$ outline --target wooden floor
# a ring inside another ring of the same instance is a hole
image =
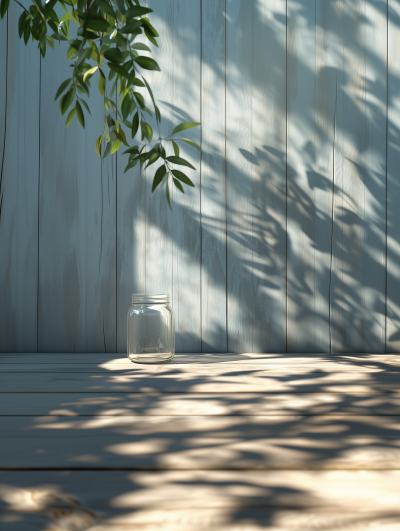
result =
[[[84,531],[169,530],[173,531],[234,530],[307,531],[400,530],[400,355],[216,354],[177,355],[169,365],[135,365],[119,355],[91,354],[4,354],[0,356],[0,528],[12,531]]]

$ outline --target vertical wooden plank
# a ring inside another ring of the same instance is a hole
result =
[[[330,351],[329,327],[329,293],[332,221],[331,215],[332,193],[332,149],[334,122],[335,88],[335,67],[332,63],[336,45],[331,41],[329,47],[324,46],[334,30],[332,16],[332,2],[326,1],[307,0],[301,4],[295,1],[288,1],[288,54],[287,59],[288,91],[287,95],[288,109],[287,119],[288,181],[287,223],[288,237],[288,303],[287,344],[288,352]]]
[[[386,85],[387,37],[386,0],[359,1],[341,2],[343,33],[343,84],[338,88],[335,160],[335,194],[333,238],[332,311],[331,331],[332,337],[332,350],[339,352],[383,352],[385,348],[385,284],[386,180]]]
[[[172,270],[173,250],[172,235],[173,219],[166,200],[164,185],[160,185],[155,192],[151,193],[152,182],[157,165],[155,164],[146,171],[146,192],[145,203],[146,207],[145,238],[145,292],[152,293],[169,294],[172,302],[173,297]],[[173,110],[170,106],[173,102],[174,85],[172,73],[174,58],[174,52],[172,42],[173,36],[170,28],[173,23],[174,14],[171,5],[171,1],[153,0],[148,0],[147,5],[155,11],[151,15],[154,24],[160,36],[159,41],[160,46],[157,50],[153,45],[148,43],[153,52],[152,56],[159,62],[162,72],[148,72],[145,76],[153,90],[155,98],[159,104],[162,115],[161,136],[165,137],[172,132],[172,124]]]
[[[126,156],[117,154],[117,352],[126,353],[127,343],[127,330],[126,315],[131,303],[131,294],[136,293],[145,293],[145,287],[145,212],[146,182],[145,175],[136,167],[124,173],[127,162]]]
[[[40,59],[36,44],[29,43],[27,48],[18,36],[18,20],[22,9],[16,4],[12,2],[6,17],[1,21],[0,32],[1,53],[0,66],[1,76],[0,85],[0,143],[1,165],[0,200],[1,204],[0,221],[0,351],[19,352],[17,351],[35,352],[37,348],[37,299],[38,227],[39,129],[39,105]]]
[[[400,214],[400,182],[399,178],[400,160],[400,100],[399,93],[400,65],[398,60],[400,45],[400,4],[394,0],[388,0],[388,113],[387,118],[388,122],[387,157],[387,309],[386,352],[400,352],[400,346]]]
[[[183,142],[178,142],[181,156],[190,162],[197,170],[185,168],[185,172],[195,185],[195,189],[187,186],[183,195],[174,185],[172,195],[174,204],[173,221],[173,306],[175,311],[176,333],[176,352],[201,352],[201,227],[200,223],[201,187],[201,157],[199,152]],[[173,4],[173,26],[169,29],[174,36],[174,99],[170,102],[178,108],[181,118],[175,118],[175,126],[180,121],[201,122],[200,106],[201,72],[201,2],[197,0],[175,0]],[[187,138],[200,145],[200,128],[185,131],[176,137]]]
[[[165,197],[165,187],[159,187],[154,194],[150,193],[154,172],[157,166],[151,167],[147,173],[147,185],[150,189],[146,196],[146,292],[170,293],[175,311],[176,333],[176,352],[200,351],[201,345],[200,266],[200,156],[181,143],[181,155],[188,160],[196,167],[196,171],[191,170],[185,171],[196,185],[196,189],[187,189],[184,196],[170,184],[170,189],[173,212],[170,211]],[[155,50],[154,57],[161,66],[162,72],[146,76],[151,82],[163,116],[161,127],[161,135],[166,138],[177,124],[184,121],[200,121],[200,3],[196,0],[185,1],[177,0],[151,0],[148,5],[155,11],[152,15],[155,26],[160,35],[160,48]],[[188,130],[182,136],[200,143],[199,131]],[[171,143],[164,143],[168,153],[173,154]]]
[[[202,65],[201,75],[202,81],[201,108],[202,148],[203,152],[201,168],[201,228],[202,232],[201,291],[202,323],[202,352],[227,352],[226,305],[226,182],[225,159],[225,0],[202,0]]]
[[[86,115],[86,129],[82,130],[77,119],[65,130],[65,117],[61,116],[54,95],[60,83],[68,77],[70,68],[62,58],[67,50],[57,49],[57,53],[49,53],[42,63],[41,98],[40,161],[39,288],[39,350],[44,351],[69,352],[99,352],[116,350],[116,263],[115,160],[108,158],[102,163],[94,152],[94,142],[103,129],[103,101],[96,89],[95,78],[89,101],[93,119]]]
[[[286,347],[286,103],[286,4],[278,0],[261,0],[255,3],[244,0],[235,0],[227,3],[227,115],[227,223],[228,241],[227,264],[228,292],[228,350],[237,352],[250,351],[266,352],[271,351],[285,351]]]

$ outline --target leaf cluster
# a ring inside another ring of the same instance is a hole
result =
[[[176,134],[199,124],[192,121],[177,126],[169,137],[161,138],[160,132],[161,114],[149,84],[143,75],[143,71],[161,71],[158,64],[150,55],[152,51],[150,47],[135,40],[143,34],[151,44],[157,47],[159,34],[147,17],[153,10],[140,4],[138,0],[32,0],[32,5],[27,10],[18,0],[14,0],[23,8],[19,20],[19,36],[27,44],[30,39],[37,42],[41,55],[45,57],[48,45],[54,49],[54,41],[67,43],[66,59],[71,67],[71,76],[60,84],[55,96],[62,115],[66,115],[66,128],[76,117],[83,128],[85,127],[85,112],[91,114],[88,103],[94,75],[97,77],[97,88],[104,101],[104,128],[95,143],[95,150],[100,159],[116,152],[124,145],[129,159],[125,172],[140,163],[141,170],[161,160],[162,164],[157,170],[153,181],[152,192],[163,182],[166,186],[166,197],[171,208],[168,182],[169,178],[180,191],[184,192],[182,184],[194,186],[188,176],[173,167],[177,165],[195,169],[190,163],[181,157],[177,142],[181,141],[201,151],[197,144],[186,138],[174,138]],[[154,114],[158,131],[158,141],[151,147],[154,133],[147,117]],[[6,15],[11,0],[1,0],[0,9],[1,19]],[[168,157],[164,146],[165,142],[171,142],[174,155]],[[129,141],[138,137],[142,145],[130,146]],[[153,110],[148,109],[144,96],[149,95]],[[71,22],[75,24],[76,31],[72,32]],[[59,19],[57,13],[65,12]]]

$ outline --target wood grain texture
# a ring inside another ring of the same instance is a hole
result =
[[[285,100],[286,88],[286,43],[285,39],[286,7],[281,1],[264,0],[257,2],[237,1],[227,3],[226,48],[227,89],[226,126],[227,160],[227,222],[228,244],[227,258],[228,334],[228,352],[254,351],[286,351],[286,234],[286,104]]]
[[[284,471],[267,473],[258,471],[206,471],[130,472],[111,471],[37,472],[0,472],[0,522],[6,524],[8,529],[43,529],[47,524],[68,530],[84,528],[91,524],[90,529],[132,529],[132,524],[137,529],[188,529],[192,530],[219,529],[271,529],[276,530],[333,529],[337,528],[350,531],[354,529],[397,529],[392,525],[399,522],[398,497],[394,494],[399,479],[398,472],[376,471],[355,472],[349,471]]]
[[[159,509],[251,508],[298,509],[302,508],[327,509],[341,509],[345,512],[368,507],[370,511],[398,510],[399,496],[397,490],[399,479],[399,471],[271,471],[267,474],[262,471],[153,471],[149,472],[103,471],[23,471],[0,471],[0,511],[8,510],[22,513],[39,512],[56,507],[89,509],[99,513],[104,512],[129,516],[128,511],[154,509],[154,499]]]
[[[23,9],[13,2],[6,17],[1,21],[0,40],[2,47],[0,93],[0,169],[1,173],[0,194],[0,351],[37,351],[37,288],[38,266],[38,197],[39,175],[39,107],[40,61],[39,53],[35,45],[30,43],[27,48],[18,36],[18,19]]]
[[[201,316],[201,228],[200,224],[201,210],[201,179],[200,152],[183,142],[178,142],[181,156],[190,162],[197,170],[174,166],[189,176],[196,188],[186,187],[184,195],[171,183],[172,200],[174,204],[173,221],[173,304],[175,314],[176,336],[176,352],[201,352]],[[173,100],[168,101],[175,106],[173,126],[181,122],[192,121],[197,123],[201,121],[200,106],[201,74],[201,3],[196,0],[170,0],[173,8],[169,32],[174,36],[173,41],[174,56],[172,60],[174,81]],[[185,131],[177,135],[177,138],[187,138],[200,144],[200,129],[196,128]]]
[[[400,215],[398,206],[400,199],[399,171],[400,163],[400,103],[397,89],[400,77],[400,68],[397,60],[400,43],[400,7],[396,1],[389,0],[388,19],[388,110],[387,118],[388,124],[387,135],[387,226],[387,287],[386,352],[400,352],[400,273],[398,265],[400,258]]]
[[[339,14],[340,26],[342,30],[342,67],[338,81],[335,153],[335,192],[331,302],[332,350],[342,352],[372,351],[385,352],[385,327],[386,185],[386,85],[387,35],[386,2],[377,0],[369,2],[354,1],[343,3]]]
[[[202,352],[227,352],[226,299],[226,201],[225,104],[226,72],[225,67],[225,0],[202,0],[202,28],[201,117],[202,147],[203,153],[201,167],[201,217],[202,257],[201,298],[202,320]]]
[[[0,469],[113,469],[117,468],[143,470],[193,469],[208,470],[251,470],[390,470],[400,468],[400,417],[364,416],[306,417],[305,416],[277,416],[227,417],[223,416],[147,417],[122,416],[118,417],[2,417]]]
[[[287,97],[288,101],[287,122],[287,147],[288,151],[287,172],[288,183],[287,200],[287,227],[288,249],[287,273],[288,297],[287,330],[287,348],[289,352],[319,351],[330,352],[329,301],[332,219],[332,180],[335,95],[336,49],[330,37],[336,31],[334,11],[337,4],[327,1],[308,0],[303,2],[292,1],[288,3]],[[329,39],[330,45],[325,47]]]
[[[39,350],[63,352],[89,351],[104,352],[116,349],[116,211],[115,161],[113,157],[103,162],[97,156],[94,149],[95,140],[103,130],[103,102],[94,83],[90,99],[92,118],[86,114],[86,127],[84,131],[76,120],[65,130],[65,119],[58,110],[58,102],[53,101],[57,88],[70,72],[68,64],[59,60],[59,55],[49,54],[42,66],[41,99],[40,173],[39,230]],[[63,42],[58,53],[64,53]]]
[[[225,393],[195,394],[185,395],[172,393],[168,394],[116,394],[104,392],[90,393],[15,393],[11,396],[0,395],[0,415],[27,415],[42,416],[46,415],[69,416],[156,416],[181,416],[196,415],[219,416],[289,415],[300,414],[305,416],[332,415],[364,416],[377,415],[400,415],[400,396],[395,394],[363,394],[315,393],[271,394],[243,393],[239,394]]]
[[[61,529],[71,531],[82,528],[92,531],[130,531],[134,525],[135,531],[148,531],[153,528],[162,531],[206,531],[211,528],[221,531],[258,531],[263,528],[272,531],[293,531],[337,529],[344,531],[368,531],[373,528],[383,531],[397,531],[400,521],[397,510],[368,511],[368,512],[351,511],[340,512],[336,509],[322,509],[304,508],[298,509],[238,508],[214,508],[169,510],[165,509],[147,509],[125,513],[121,511],[111,510],[107,515],[72,506],[63,508],[44,511],[40,514],[18,514],[11,512],[0,516],[0,522],[5,523],[10,531],[41,531],[45,529]]]
[[[49,372],[41,371],[32,376],[32,372],[21,371],[9,373],[3,371],[0,375],[0,387],[3,393],[2,400],[8,400],[6,393],[13,392],[37,392],[134,393],[162,392],[173,393],[302,393],[322,392],[348,394],[367,394],[374,395],[389,392],[398,393],[399,371],[383,372],[362,371],[358,372],[341,370],[304,368],[280,368],[269,370],[255,368],[242,370],[240,367],[232,370],[204,365],[198,367],[194,366],[190,368],[169,366],[156,366],[152,369],[130,368],[128,370],[112,372],[85,372],[65,371]]]
[[[179,364],[218,364],[222,366],[230,365],[232,369],[238,365],[256,365],[263,364],[267,367],[281,365],[288,366],[309,365],[314,368],[333,363],[337,367],[342,367],[350,364],[355,366],[362,365],[371,368],[380,368],[387,370],[400,365],[400,356],[392,354],[326,354],[304,353],[300,354],[288,353],[279,354],[269,353],[249,353],[243,354],[213,353],[195,353],[183,354],[176,354],[168,366]],[[78,373],[80,365],[89,365],[93,368],[105,366],[108,370],[127,364],[127,357],[119,354],[95,353],[68,353],[68,357],[50,353],[16,353],[0,354],[0,364],[17,364],[19,372],[27,363],[33,366],[42,365],[68,365]],[[129,361],[128,366],[132,368],[137,367],[147,367],[141,364],[133,364]]]

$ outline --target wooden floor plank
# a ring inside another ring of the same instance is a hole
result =
[[[373,373],[387,371],[400,373],[400,364],[389,361],[368,361],[354,363],[350,360],[342,360],[338,362],[331,360],[321,360],[317,362],[301,360],[294,360],[290,363],[283,361],[275,360],[271,362],[267,360],[230,361],[217,363],[206,360],[195,363],[187,364],[178,359],[173,363],[148,364],[134,363],[125,358],[113,360],[100,360],[90,363],[49,362],[45,363],[35,363],[31,361],[16,363],[12,361],[1,364],[1,372],[56,372],[63,372],[88,373],[114,371],[128,371],[137,374],[157,375],[161,373],[165,374],[171,371],[178,371],[184,373],[197,373],[206,370],[208,374],[215,375],[228,374],[232,371],[239,370],[243,373],[258,371],[283,371],[289,374],[320,371],[331,372]]]
[[[211,507],[216,508],[274,507],[279,508],[339,508],[349,511],[364,508],[377,511],[399,509],[400,499],[398,488],[400,481],[400,471],[219,471],[150,471],[137,472],[115,471],[8,471],[0,472],[0,511],[33,512],[51,508],[80,507],[94,511],[152,509],[156,505],[158,509],[199,508]]]
[[[239,472],[217,471],[123,472],[119,471],[29,472],[0,472],[0,524],[6,524],[11,531],[49,529],[46,524],[68,531],[73,529],[108,530],[147,529],[173,530],[228,529],[244,529],[295,530],[362,530],[366,529],[395,530],[400,521],[398,485],[400,480],[400,471],[348,472],[344,471],[278,472],[243,471]]]
[[[0,388],[2,393],[11,392],[124,392],[215,393],[254,392],[275,393],[302,392],[307,393],[316,392],[364,393],[400,392],[399,383],[399,373],[395,371],[365,371],[327,370],[310,367],[305,369],[293,368],[264,370],[252,369],[244,370],[240,367],[229,371],[222,368],[211,370],[211,366],[192,366],[192,371],[184,366],[178,368],[171,365],[161,365],[117,372],[92,373],[58,372],[20,372],[7,373],[3,371],[0,374]]]
[[[400,469],[400,418],[377,416],[350,417],[346,416],[312,417],[286,415],[242,417],[225,416],[145,417],[134,416],[114,417],[2,417],[1,424],[0,444],[2,448],[0,459],[0,469],[126,469],[139,470],[196,469],[211,470],[220,469],[307,470],[342,469],[355,470]]]
[[[223,353],[210,354],[192,353],[188,354],[176,354],[169,365],[182,364],[189,365],[201,363],[206,364],[222,364],[231,363],[238,364],[247,363],[256,364],[260,363],[293,365],[302,364],[306,365],[326,362],[342,364],[343,362],[352,364],[379,363],[397,366],[400,365],[400,354],[328,354],[286,353],[282,354],[260,353],[229,354]],[[72,364],[76,366],[83,364],[92,364],[109,363],[124,364],[128,363],[126,356],[120,353],[68,353],[64,354],[50,353],[0,353],[0,364],[56,364]],[[129,363],[132,368],[138,365]]]
[[[368,394],[349,395],[336,393],[286,394],[241,393],[237,394],[222,393],[200,394],[172,394],[86,393],[13,393],[12,395],[0,394],[0,415],[26,415],[89,416],[121,416],[132,415],[155,416],[165,415],[170,416],[205,415],[225,416],[230,415],[250,416],[259,415],[288,415],[299,414],[307,416],[316,415],[400,415],[400,396],[395,394],[376,394],[372,396]]]

